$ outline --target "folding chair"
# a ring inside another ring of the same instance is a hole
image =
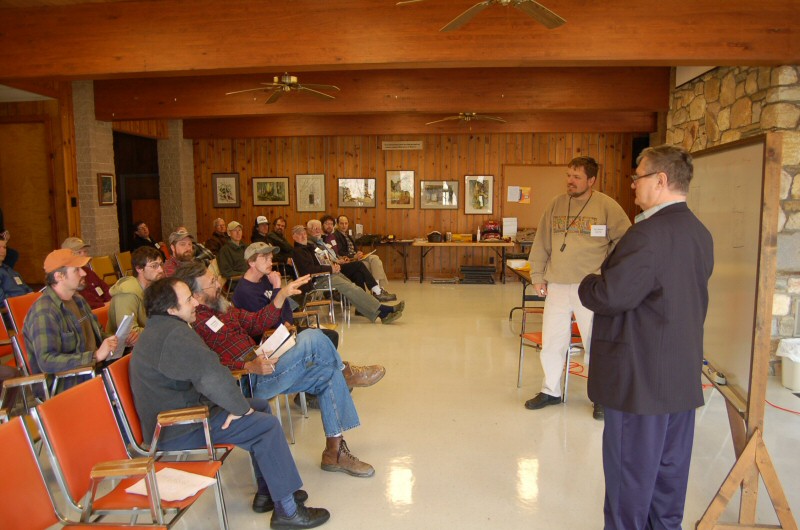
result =
[[[154,451],[154,445],[148,446],[144,441],[140,420],[135,408],[133,395],[130,384],[130,363],[133,356],[127,355],[109,365],[103,371],[103,377],[108,396],[116,413],[125,438],[128,443],[128,453],[132,458],[146,456],[161,458],[166,457],[176,457],[181,458],[187,456],[201,454],[207,457],[208,453],[206,449],[199,449],[176,451]],[[223,462],[235,446],[228,444],[214,445],[214,458]]]
[[[109,256],[98,256],[96,257],[92,257],[89,263],[90,268],[104,281],[110,286],[115,284],[118,279],[117,273],[113,263]]]
[[[536,308],[524,308],[523,312],[522,327],[520,335],[520,345],[517,388],[521,388],[524,358],[524,347],[532,347],[541,351],[542,347],[542,332],[525,332],[525,326],[528,314],[543,314],[543,308],[534,307]],[[573,319],[570,325],[571,329],[570,345],[565,353],[565,362],[563,380],[562,402],[566,403],[570,360],[570,351],[573,346],[582,346],[582,339],[577,324]]]
[[[18,335],[22,334],[22,328],[24,324],[24,320],[33,303],[43,294],[39,291],[5,299],[4,303],[10,319],[14,333]]]
[[[118,251],[114,254],[118,270],[122,276],[133,276],[133,268],[131,258],[131,251],[120,252]]]
[[[92,313],[97,317],[99,324],[101,330],[105,330],[108,321],[109,315],[108,317],[110,302],[106,302],[103,306],[93,309]]]
[[[291,415],[290,403],[288,394],[278,394],[267,399],[273,404],[271,406],[274,411],[274,415],[283,427],[280,399],[282,395],[285,401],[289,433],[288,438],[291,445],[296,443]],[[251,394],[254,387],[253,380],[253,375],[246,370],[239,369],[230,371],[239,384],[244,394],[245,388],[245,380],[250,389]],[[303,402],[305,399],[305,394],[301,393],[303,397]]]
[[[214,486],[220,528],[228,529],[228,524],[219,472],[221,461],[163,462],[148,458],[130,459],[101,378],[95,378],[54,397],[35,408],[32,412],[48,454],[56,481],[68,506],[80,512],[82,522],[89,522],[93,517],[114,514],[129,514],[132,524],[142,515],[149,514],[154,524],[172,526],[205,490],[181,501],[163,501],[158,494],[154,473],[164,468],[184,471],[216,479]],[[205,406],[183,411],[168,411],[159,415],[159,426],[165,426],[202,421],[207,442],[210,438]],[[143,475],[147,477],[149,496],[129,494],[124,491]],[[123,478],[107,495],[97,498],[98,488],[106,478]],[[213,448],[208,444],[208,454],[213,456]]]
[[[336,324],[334,307],[335,301],[334,291],[336,291],[332,286],[331,273],[319,273],[312,275],[311,283],[307,284],[308,288],[304,293],[303,303],[301,305],[301,311],[306,311],[310,308],[328,306],[329,317],[332,323]],[[349,323],[349,301],[337,291],[339,297],[344,319]],[[320,289],[315,286],[315,280],[321,278],[325,280],[326,285]],[[300,274],[293,260],[288,260],[299,279]]]
[[[43,471],[37,459],[30,434],[21,418],[13,418],[9,423],[0,426],[0,453],[3,458],[3,479],[0,483],[0,528],[42,530],[49,528],[59,523],[66,528],[76,528],[102,530],[131,529],[129,525],[113,524],[90,524],[72,523],[58,511],[57,505],[47,486]],[[148,526],[148,528],[165,530],[167,526]]]

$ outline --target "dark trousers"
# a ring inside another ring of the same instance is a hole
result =
[[[282,427],[276,418],[270,414],[268,401],[261,399],[250,399],[250,404],[254,412],[231,422],[226,430],[221,428],[228,414],[223,410],[213,416],[209,421],[210,434],[213,444],[232,444],[250,452],[256,479],[263,477],[267,483],[271,497],[276,500],[286,498],[302,487],[302,482],[289,449]],[[172,450],[203,447],[206,442],[201,428],[180,437],[159,443],[159,450]]]
[[[359,261],[350,262],[341,264],[341,273],[353,283],[360,287],[366,286],[369,291],[378,284],[363,262]]]
[[[637,415],[606,408],[603,438],[603,459],[606,489],[604,512],[606,530],[681,530],[694,432],[695,410],[663,415]]]

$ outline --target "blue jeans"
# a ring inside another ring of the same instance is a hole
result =
[[[321,412],[322,422],[326,437],[338,436],[344,431],[360,426],[357,412],[342,372],[343,364],[338,352],[329,339],[318,329],[307,329],[298,334],[296,345],[282,356],[275,366],[276,371],[272,374],[255,376],[253,394],[256,398],[269,399],[279,394],[301,392],[307,392],[317,396]]]
[[[246,450],[250,453],[256,479],[262,478],[267,482],[272,499],[282,499],[291,495],[303,485],[290,451],[282,428],[276,417],[269,414],[269,403],[265,400],[251,399],[250,404],[254,412],[231,422],[227,429],[222,431],[221,427],[228,415],[227,411],[220,409],[208,420],[212,443],[217,444],[233,444]],[[193,449],[206,446],[202,429],[198,429],[173,439],[159,442],[158,449],[166,450]]]

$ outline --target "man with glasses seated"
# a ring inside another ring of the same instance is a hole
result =
[[[164,276],[163,265],[163,259],[160,252],[151,247],[139,247],[131,256],[132,267],[135,275],[120,278],[110,290],[112,297],[109,309],[106,331],[115,334],[125,315],[133,315],[134,319],[131,329],[132,338],[130,342],[133,343],[144,328],[147,320],[144,304],[144,290],[155,281]]]

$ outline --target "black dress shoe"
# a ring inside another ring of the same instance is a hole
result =
[[[269,494],[257,494],[254,497],[252,505],[253,512],[264,513],[274,510],[274,502]],[[294,497],[295,501],[298,505],[304,503],[308,498],[308,493],[301,489],[294,492]]]
[[[296,514],[290,518],[281,516],[274,512],[271,518],[270,527],[277,530],[282,529],[302,529],[313,528],[321,525],[328,521],[330,514],[326,509],[305,507],[304,505],[298,505]]]
[[[604,406],[598,403],[593,403],[593,418],[596,420],[600,421],[604,421]]]
[[[553,396],[541,392],[533,398],[525,402],[525,408],[531,410],[535,410],[543,408],[549,405],[555,405],[561,403],[561,398]]]

